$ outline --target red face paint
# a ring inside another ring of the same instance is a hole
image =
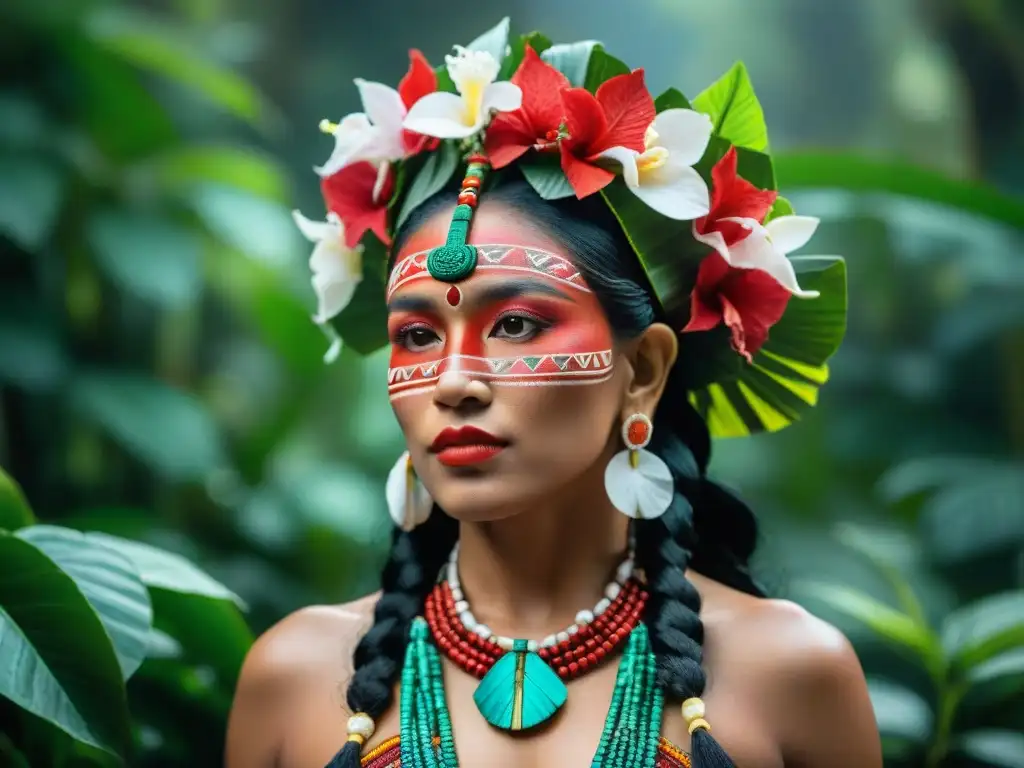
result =
[[[478,268],[471,277],[455,286],[433,280],[425,270],[425,252],[412,254],[396,264],[389,285],[389,331],[392,341],[388,391],[392,398],[429,391],[442,372],[455,369],[495,384],[520,386],[586,384],[608,380],[612,363],[612,335],[599,303],[574,265],[560,255],[528,246],[480,245]],[[454,286],[459,290],[459,301],[454,307],[451,300]]]

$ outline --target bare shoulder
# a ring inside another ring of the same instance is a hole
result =
[[[705,623],[707,662],[713,670],[717,663],[742,669],[752,701],[760,702],[758,709],[776,737],[787,766],[815,765],[846,766],[881,766],[880,742],[862,667],[850,642],[838,629],[791,601],[753,597],[713,582],[694,579],[706,600]]]
[[[370,625],[378,595],[374,594],[343,605],[305,607],[287,616],[264,633],[254,644],[246,657],[236,689],[228,724],[226,764],[229,768],[256,768],[275,766],[288,726],[288,714],[303,694],[326,679],[344,683],[350,677],[352,651],[359,639]]]

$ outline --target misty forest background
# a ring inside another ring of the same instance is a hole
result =
[[[219,766],[226,716],[241,659],[254,636],[300,605],[350,600],[374,590],[390,536],[382,481],[403,446],[385,394],[386,353],[323,365],[326,338],[312,325],[307,246],[290,221],[291,208],[316,218],[323,209],[313,168],[331,152],[316,124],[360,109],[353,77],[398,83],[413,45],[439,65],[445,53],[510,15],[517,34],[539,29],[555,41],[599,38],[616,57],[647,70],[652,93],[674,86],[693,96],[739,59],[746,61],[768,119],[781,189],[800,211],[823,218],[813,251],[845,255],[850,273],[850,327],[818,409],[785,433],[717,444],[712,474],[742,491],[763,523],[758,572],[769,587],[840,626],[853,640],[870,679],[889,766],[1024,766],[1024,22],[1024,6],[1013,0],[638,0],[627,12],[621,0],[356,3],[345,0],[9,0],[0,5],[0,467],[0,542],[0,766],[79,766],[134,765]],[[145,610],[119,617],[75,542],[96,541]],[[31,613],[43,581],[61,588],[64,613]],[[73,665],[93,658],[92,670],[120,662],[102,683],[84,685]],[[75,639],[93,650],[60,651]]]

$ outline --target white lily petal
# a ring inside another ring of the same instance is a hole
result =
[[[350,303],[359,281],[355,280],[339,281],[329,279],[321,275],[315,275],[312,282],[318,301],[318,309],[314,321],[319,324],[325,323],[338,314]]]
[[[464,110],[464,102],[458,95],[445,92],[436,92],[427,95],[418,100],[409,111],[403,123],[404,128],[423,135],[444,139],[457,139],[469,137],[479,130],[478,125],[466,125],[463,120]]]
[[[666,164],[651,171],[640,173],[640,185],[632,191],[650,207],[669,218],[683,221],[695,219],[708,213],[710,206],[710,197],[708,187],[697,171],[687,165],[673,163],[671,158]]]
[[[820,294],[816,291],[806,291],[800,288],[791,262],[782,251],[777,248],[770,238],[767,229],[754,219],[744,218],[728,217],[724,220],[738,221],[751,230],[751,234],[729,248],[730,256],[728,260],[731,265],[738,268],[759,269],[767,273],[781,285],[795,295],[804,298],[814,298]]]
[[[657,135],[656,144],[664,147],[669,150],[674,161],[690,167],[700,161],[706,150],[711,137],[713,125],[711,119],[706,115],[690,109],[668,109],[657,115],[652,126]]]
[[[814,217],[794,215],[785,215],[772,220],[765,226],[769,235],[776,248],[786,254],[792,253],[805,245],[814,234],[820,222],[818,218]]]
[[[402,133],[404,120],[407,110],[397,90],[380,83],[356,79],[355,83],[360,93],[363,107],[376,129],[374,139],[361,153],[363,159],[380,161],[401,159],[405,152]]]
[[[482,100],[482,111],[485,117],[493,110],[501,112],[509,112],[520,108],[523,96],[521,88],[513,83],[506,81],[487,84]]]
[[[335,146],[329,159],[325,164],[314,168],[315,172],[322,177],[330,176],[359,159],[364,147],[375,139],[376,130],[365,113],[353,113],[345,117],[336,127],[333,133],[335,140]]]
[[[390,162],[384,159],[380,164],[377,170],[377,176],[372,191],[372,200],[375,204],[381,201],[379,199],[387,180],[390,168]]]
[[[318,243],[329,238],[342,236],[342,231],[338,223],[314,221],[305,217],[299,210],[292,210],[292,217],[302,234],[311,242]]]
[[[635,190],[639,185],[639,175],[637,165],[637,159],[640,154],[634,150],[620,146],[614,146],[600,153],[599,157],[613,160],[619,163],[621,167],[624,180],[628,187]]]
[[[692,233],[695,239],[716,250],[723,258],[727,264],[731,264],[731,255],[723,235],[717,231],[711,231],[705,234],[697,232],[696,221],[692,228]]]
[[[454,46],[455,54],[445,56],[446,68],[459,93],[465,93],[474,87],[481,88],[487,84],[495,81],[501,66],[490,52],[484,51],[470,50],[462,46]]]

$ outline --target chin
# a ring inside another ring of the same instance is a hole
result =
[[[451,517],[461,522],[491,522],[505,519],[512,516],[529,504],[531,499],[523,494],[521,483],[513,483],[507,478],[476,476],[447,478],[440,483],[442,487],[437,489],[437,493],[432,495],[436,503]]]

